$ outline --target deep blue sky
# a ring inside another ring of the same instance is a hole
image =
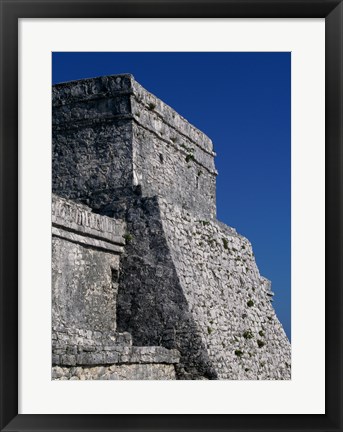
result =
[[[291,337],[290,198],[291,175],[291,53],[285,53],[124,53],[111,52],[88,53],[53,53],[53,83],[111,74],[132,73],[140,84],[172,107],[212,139],[217,153],[216,166],[219,172],[217,179],[217,218],[234,227],[251,241],[260,273],[272,281],[272,288],[275,293],[274,308],[289,338]]]

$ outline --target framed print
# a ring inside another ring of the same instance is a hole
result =
[[[279,430],[341,430],[341,219],[342,69],[342,1],[274,2],[132,2],[1,2],[2,33],[1,104],[1,293],[1,430]]]

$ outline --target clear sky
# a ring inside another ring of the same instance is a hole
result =
[[[212,139],[217,156],[215,161],[219,174],[217,178],[217,211],[218,219],[233,227],[251,241],[260,273],[272,281],[272,289],[275,293],[274,308],[289,338],[291,337],[291,298],[290,235],[291,221],[290,217],[291,157],[291,53],[241,53],[211,52],[191,53],[187,52],[155,53],[116,52],[82,53],[53,53],[53,84],[66,81],[111,74],[131,73],[141,85],[173,108]]]

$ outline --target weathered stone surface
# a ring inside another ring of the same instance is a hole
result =
[[[169,364],[123,364],[107,366],[71,367],[64,367],[54,366],[52,369],[52,378],[55,380],[175,380],[176,378],[174,366]]]
[[[124,333],[112,332],[107,334],[98,332],[69,329],[65,332],[57,331],[53,328],[53,337],[52,348],[53,356],[52,361],[53,365],[87,365],[133,363],[148,364],[162,363],[171,364],[179,363],[180,355],[177,350],[170,350],[160,346],[148,346],[144,347],[132,346],[132,336],[128,333]]]
[[[125,251],[121,258],[119,287],[117,301],[117,322],[119,331],[129,331],[132,335],[134,345],[161,345],[167,348],[179,349],[181,356],[180,365],[177,366],[179,378],[186,379],[216,378],[216,373],[210,361],[201,337],[201,333],[194,320],[177,273],[167,241],[163,227],[159,203],[157,198],[141,198],[137,197],[127,201],[126,211],[117,215],[126,219],[127,229],[132,238],[125,247]],[[114,204],[113,211],[119,209]]]
[[[231,228],[216,220],[214,154],[211,140],[172,109],[140,86],[131,75],[117,75],[61,84],[53,87],[53,192],[69,200],[56,198],[53,219],[53,378],[59,379],[290,379],[291,352],[289,342],[271,304],[270,282],[259,274],[249,241]]]
[[[197,326],[200,329],[204,345],[211,361],[215,368],[219,379],[290,379],[290,344],[275,314],[271,301],[270,281],[260,276],[255,260],[250,242],[232,229],[228,229],[213,221],[202,220],[164,200],[159,200],[159,205],[163,227],[180,282],[190,310]]]
[[[52,202],[52,299],[52,351],[52,379],[175,379],[174,364],[179,362],[179,353],[175,350],[169,350],[163,347],[133,347],[131,333],[116,331],[117,324],[116,315],[116,301],[118,293],[119,269],[119,257],[125,243],[125,222],[92,213],[88,207],[54,196]],[[75,370],[79,371],[85,369],[82,373],[73,374]],[[99,369],[98,365],[106,366]]]
[[[57,194],[65,197],[79,200],[97,210],[115,199],[125,198],[133,186],[141,186],[144,196],[163,195],[182,206],[210,217],[215,217],[215,180],[217,173],[214,166],[214,155],[212,143],[208,137],[189,123],[171,108],[141,87],[130,75],[120,75],[60,84],[53,87],[53,191]]]
[[[110,253],[91,248],[54,236],[52,240],[52,270],[53,274],[52,283],[52,294],[53,302],[52,306],[53,322],[55,326],[67,329],[80,329],[104,332],[116,331],[116,296],[118,285],[112,275],[119,267],[119,257]]]
[[[124,245],[125,224],[121,221],[116,220],[93,213],[90,208],[84,205],[74,203],[53,194],[52,201],[52,225],[62,231],[74,232],[80,236],[87,238],[100,239],[118,245]]]

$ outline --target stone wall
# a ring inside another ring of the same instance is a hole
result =
[[[149,376],[172,377],[170,364],[178,379],[290,379],[291,355],[290,344],[274,312],[269,281],[259,274],[250,243],[233,229],[216,220],[214,154],[211,140],[165,104],[136,83],[131,75],[118,75],[57,85],[53,89],[53,190],[59,194],[90,206],[93,215],[83,219],[95,218],[102,227],[96,235],[82,222],[85,239],[110,244],[112,250],[94,244],[86,246],[76,236],[81,230],[70,223],[69,212],[56,216],[55,223],[55,234],[54,247],[55,265],[56,321],[68,321],[67,330],[61,324],[53,336],[53,358],[56,379],[125,379]],[[119,260],[122,246],[110,222],[125,221],[125,246]],[[72,316],[72,306],[63,300],[67,295],[80,311]],[[148,360],[144,361],[144,350],[148,350]],[[128,363],[136,363],[143,366],[128,367]],[[164,363],[168,368],[155,366]]]
[[[108,188],[112,189],[112,193],[120,196],[127,187],[131,187],[133,179],[132,156],[132,120],[130,112],[130,96],[131,80],[129,76],[123,76],[111,80],[101,79],[69,83],[54,86],[52,92],[53,119],[52,123],[53,181],[53,192],[67,198],[76,199],[94,208],[91,198],[92,194]]]
[[[169,201],[178,204],[184,208],[199,214],[203,214],[210,218],[215,217],[216,213],[216,204],[215,192],[217,171],[215,171],[213,145],[209,138],[191,125],[182,117],[167,105],[133,81],[133,94],[131,98],[131,108],[133,115],[133,171],[135,183],[141,185],[143,196],[152,196],[157,195],[167,197]]]
[[[80,329],[105,332],[116,331],[116,300],[118,287],[119,267],[119,254],[123,252],[125,224],[93,213],[87,207],[73,203],[53,195],[52,206],[52,289],[52,313],[53,329]]]
[[[90,208],[53,195],[52,206],[52,379],[175,379],[175,365],[179,360],[179,353],[160,347],[137,347],[132,345],[132,336],[126,332],[121,333],[117,331],[117,303],[119,279],[119,263],[125,241],[125,222],[92,213]]]
[[[176,365],[178,379],[209,379],[216,378],[216,373],[210,361],[199,330],[195,323],[177,273],[169,245],[166,238],[157,197],[138,197],[125,200],[125,205],[118,206],[114,204],[112,210],[112,215],[126,220],[127,228],[130,238],[121,257],[117,315],[118,331],[131,333],[134,345],[160,345],[170,349],[177,349],[181,355],[180,363]]]
[[[59,195],[78,200],[96,209],[107,203],[108,195],[104,196],[108,190],[111,200],[126,197],[132,187],[139,185],[142,189],[143,196],[153,196],[157,194],[168,197],[185,208],[214,217],[216,212],[215,199],[215,181],[217,173],[214,166],[214,154],[211,141],[207,136],[190,124],[170,107],[140,86],[131,75],[120,75],[60,84],[53,87],[53,192]]]
[[[170,364],[143,364],[138,363],[134,364],[124,364],[107,366],[73,367],[63,367],[57,366],[53,367],[52,375],[54,380],[175,380],[176,378],[174,365]]]
[[[291,354],[289,342],[272,306],[273,294],[270,289],[270,282],[259,274],[250,242],[233,229],[219,222],[200,218],[161,198],[140,198],[126,201],[126,209],[113,207],[113,215],[124,218],[131,238],[121,259],[118,299],[118,331],[131,332],[135,345],[160,345],[178,350],[181,355],[180,362],[176,367],[178,379],[290,379]]]

